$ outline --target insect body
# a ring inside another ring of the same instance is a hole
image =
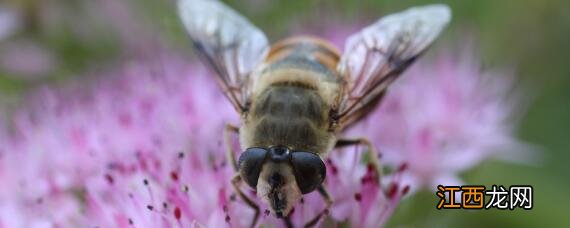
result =
[[[319,186],[325,177],[325,167],[321,159],[334,146],[336,139],[335,131],[330,128],[329,112],[335,100],[340,94],[342,78],[326,64],[335,65],[339,58],[337,53],[327,45],[321,46],[321,41],[305,38],[298,38],[293,40],[287,40],[275,46],[269,54],[265,64],[257,74],[258,79],[253,85],[251,100],[251,107],[240,130],[242,144],[244,148],[258,147],[269,148],[268,152],[260,152],[260,158],[249,157],[251,152],[247,150],[240,159],[240,172],[250,186],[257,189],[258,193],[274,210],[277,216],[287,215],[294,204],[303,194],[311,192]]]
[[[338,52],[325,42],[314,38],[301,37],[283,41],[275,45],[269,53],[263,66],[257,74],[251,98],[251,105],[243,130],[242,144],[246,146],[259,146],[268,147],[274,145],[285,145],[291,149],[307,151],[323,156],[334,146],[335,132],[330,128],[329,113],[331,106],[340,95],[342,79],[333,67],[339,60]]]
[[[326,170],[323,159],[333,148],[356,144],[365,144],[373,155],[371,161],[379,173],[380,169],[375,150],[365,138],[347,139],[340,137],[342,131],[364,117],[379,103],[389,86],[435,39],[450,20],[450,11],[446,5],[434,5],[412,8],[383,18],[348,38],[342,55],[329,43],[318,38],[296,37],[283,40],[271,46],[263,33],[235,11],[218,1],[206,0],[180,0],[178,6],[181,19],[199,55],[215,72],[221,88],[241,116],[242,127],[226,126],[226,140],[229,132],[239,132],[240,143],[243,151],[236,162],[234,153],[229,149],[228,157],[238,173],[232,182],[238,195],[257,212],[251,226],[256,224],[260,207],[241,191],[239,184],[243,182],[257,190],[257,194],[269,207],[274,215],[285,218],[302,195],[317,190],[327,202],[327,208],[306,225],[314,225],[330,206],[332,202],[323,184],[326,176]]]

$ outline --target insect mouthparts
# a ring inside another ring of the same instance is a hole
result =
[[[286,208],[284,196],[283,194],[278,192],[274,192],[273,194],[272,201],[272,206],[275,211],[277,217],[281,218],[282,216],[283,218],[283,209],[285,209]]]

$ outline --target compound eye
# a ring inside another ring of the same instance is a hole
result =
[[[240,155],[238,162],[239,169],[240,175],[245,182],[251,187],[255,189],[257,185],[262,166],[267,156],[267,150],[263,148],[249,148]]]
[[[310,152],[292,152],[292,164],[294,169],[295,177],[298,186],[303,194],[309,193],[315,190],[318,186],[322,184],[326,176],[326,168],[324,163],[318,155]]]

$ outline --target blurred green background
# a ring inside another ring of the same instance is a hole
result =
[[[475,211],[457,210],[435,210],[438,199],[433,192],[421,192],[402,203],[390,224],[394,226],[477,226],[482,225],[511,227],[516,226],[533,227],[543,225],[555,227],[570,227],[567,207],[570,203],[570,179],[567,164],[570,159],[570,138],[568,133],[570,123],[570,3],[563,0],[537,1],[509,1],[481,0],[477,1],[442,1],[452,8],[454,16],[453,22],[439,43],[449,42],[458,46],[473,43],[477,45],[484,67],[507,66],[516,68],[519,84],[527,93],[528,112],[523,115],[518,133],[522,140],[539,146],[542,151],[542,162],[534,166],[513,165],[500,162],[487,162],[464,175],[467,184],[500,185],[529,184],[534,186],[534,209],[529,211],[519,210],[510,211],[492,210]],[[0,38],[0,102],[10,107],[18,104],[25,93],[44,84],[65,83],[71,78],[88,77],[86,73],[108,68],[130,58],[153,55],[145,50],[146,44],[166,43],[167,47],[191,51],[177,18],[173,1],[145,0],[1,0],[0,8],[8,8],[18,13],[20,27],[5,38]],[[381,0],[369,1],[329,1],[283,0],[277,1],[243,0],[228,2],[266,32],[272,41],[286,36],[292,29],[319,28],[322,24],[330,27],[338,24],[346,26],[368,24],[384,14],[401,10],[414,5],[433,3],[433,1],[406,0],[392,1]],[[26,58],[39,58],[40,67],[33,72],[10,69],[9,62],[26,60],[24,66],[30,64]],[[33,46],[28,53],[11,60],[14,55],[7,56],[11,49],[17,51]],[[138,42],[138,34],[151,34],[148,42]]]

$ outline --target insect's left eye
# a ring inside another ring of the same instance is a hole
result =
[[[249,148],[240,155],[238,163],[240,175],[249,186],[253,188],[256,188],[259,177],[261,170],[263,164],[267,155],[267,150],[263,148]]]
[[[313,153],[307,152],[292,152],[292,164],[294,169],[295,177],[298,186],[303,194],[309,193],[315,190],[318,186],[322,184],[326,176],[326,167],[324,163],[321,158],[317,155]]]

